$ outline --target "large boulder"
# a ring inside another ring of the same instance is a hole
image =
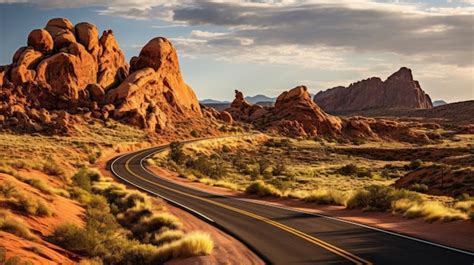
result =
[[[425,109],[432,108],[432,103],[430,97],[422,90],[418,81],[414,80],[410,69],[403,67],[400,70],[393,74],[384,81],[377,77],[374,77],[354,83],[347,87],[337,87],[318,92],[314,97],[314,101],[326,111],[337,113],[348,113],[352,111],[356,111],[372,109],[391,109],[395,108],[406,109]]]
[[[64,48],[58,53],[41,61],[37,68],[37,73],[36,80],[40,86],[48,89],[53,95],[57,95],[67,99],[74,100],[79,99],[79,92],[85,89],[88,84],[97,82],[97,67],[93,58],[81,44],[77,43],[71,43],[68,47]]]
[[[28,36],[28,42],[27,40],[28,46],[32,47],[36,50],[41,52],[46,53],[50,52],[53,48],[54,44],[53,40],[49,32],[43,29],[34,29],[36,30],[31,31],[29,35]]]

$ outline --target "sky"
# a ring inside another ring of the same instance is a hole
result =
[[[192,0],[0,0],[0,64],[10,64],[13,53],[20,47],[25,46],[28,33],[34,28],[43,28],[49,19],[55,17],[65,17],[76,23],[87,21],[96,24],[100,31],[111,28],[128,60],[139,53],[141,47],[154,37],[162,36],[171,40],[177,48],[184,79],[194,90],[200,99],[232,100],[236,88],[246,95],[264,94],[270,96],[275,96],[298,85],[306,85],[312,94],[335,86],[347,86],[353,82],[374,76],[384,79],[403,66],[411,68],[415,79],[420,81],[421,87],[435,100],[441,99],[450,102],[474,99],[474,0],[375,1],[371,0],[336,1],[318,0],[256,0],[252,1],[230,0],[196,1]]]

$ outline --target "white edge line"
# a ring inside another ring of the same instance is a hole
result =
[[[287,210],[316,216],[326,218],[332,220],[350,224],[384,233],[419,242],[438,247],[468,255],[474,256],[474,253],[456,248],[425,240],[394,232],[386,230],[363,224],[335,217],[325,215],[287,207],[269,204],[264,202],[259,202],[254,200],[248,199],[230,197],[225,195],[215,194],[211,192],[205,191],[200,190],[193,187],[186,187],[198,191],[207,193],[212,195],[216,195],[230,199],[233,199],[261,205],[283,209]],[[146,156],[140,160],[140,165],[144,170],[158,178],[164,179],[158,176],[143,166],[143,160],[159,152],[159,151],[150,154]]]
[[[150,190],[130,181],[125,178],[121,176],[115,171],[113,167],[116,161],[121,158],[128,154],[124,154],[113,160],[110,166],[111,170],[112,171],[114,175],[132,185],[146,191],[163,199],[179,206],[198,215],[207,220],[210,222],[214,223],[215,221],[207,216],[201,213],[182,204],[164,196]],[[142,161],[144,159],[140,160],[140,165],[143,169]]]

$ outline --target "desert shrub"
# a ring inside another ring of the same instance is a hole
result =
[[[273,185],[267,184],[261,180],[257,180],[250,183],[247,187],[245,191],[246,193],[258,195],[258,196],[263,197],[269,196],[276,197],[282,197],[282,195],[281,191],[274,187]]]
[[[344,166],[343,166],[337,170],[338,173],[342,175],[348,175],[346,176],[355,175],[358,171],[359,170],[357,166],[353,164],[349,164]]]
[[[407,165],[404,167],[408,170],[415,170],[421,168],[423,164],[423,161],[419,159],[415,159],[417,160],[413,160]]]
[[[293,184],[291,181],[282,180],[282,179],[275,178],[269,181],[270,182],[268,183],[272,185],[283,193],[285,193],[292,188]]]
[[[13,183],[9,181],[4,181],[0,187],[0,193],[3,197],[8,198],[10,198],[16,196],[18,193],[18,191]]]
[[[221,149],[222,152],[224,153],[228,153],[232,151],[230,147],[226,145],[223,145]]]
[[[170,150],[169,157],[170,159],[178,164],[184,164],[186,161],[186,155],[184,154],[183,147],[184,146],[183,143],[177,142],[174,142],[170,143]]]
[[[151,242],[153,245],[157,245],[157,246],[172,242],[180,239],[183,238],[184,235],[182,231],[178,230],[168,230],[161,233],[155,235]]]
[[[281,160],[276,163],[277,164],[273,167],[272,172],[273,176],[278,176],[282,175],[286,172],[287,168],[287,167],[284,161]]]
[[[190,133],[191,136],[197,138],[195,137],[199,137],[200,134],[199,133],[197,130],[192,130]]]
[[[336,190],[324,189],[316,189],[318,190],[313,190],[311,191],[305,196],[302,199],[308,202],[313,202],[318,204],[339,205],[345,205],[346,201],[346,198],[342,192],[334,191]]]
[[[72,178],[73,182],[78,186],[83,189],[89,192],[91,191],[92,187],[92,182],[99,181],[101,177],[100,175],[101,174],[96,171],[83,167],[76,173],[74,175]]]
[[[264,175],[266,171],[270,168],[271,164],[271,161],[267,159],[263,158],[257,161],[257,166],[258,172],[260,175]]]
[[[158,250],[155,255],[157,261],[164,262],[173,258],[184,258],[192,256],[207,255],[211,253],[213,249],[214,245],[212,240],[208,234],[200,232],[194,232],[187,235],[181,239],[164,245],[158,248]]]
[[[278,148],[285,147],[289,147],[291,144],[288,138],[279,139],[271,138],[264,143],[264,146],[271,147],[280,147]]]
[[[30,240],[34,239],[34,237],[30,230],[21,219],[15,218],[13,217],[9,211],[4,210],[0,210],[0,230],[10,233],[11,233],[20,237]]]
[[[47,160],[43,165],[42,171],[47,174],[50,175],[55,176],[64,177],[65,173],[64,169],[59,165],[50,157]]]
[[[360,208],[366,210],[375,210],[384,211],[392,208],[392,202],[403,198],[415,201],[419,201],[422,199],[418,194],[404,190],[397,190],[393,188],[379,185],[372,185],[364,189],[357,191],[347,202],[347,208],[352,209],[356,208]]]
[[[415,183],[411,185],[410,184],[409,190],[420,192],[424,192],[428,191],[429,187],[425,184],[419,183]]]
[[[170,214],[162,212],[164,213],[156,213],[148,217],[143,219],[138,223],[137,223],[131,228],[134,236],[142,240],[148,241],[149,237],[150,239],[154,233],[158,233],[165,230],[172,229],[177,229],[181,228],[182,224],[176,217]]]

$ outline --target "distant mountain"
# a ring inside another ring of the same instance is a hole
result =
[[[275,102],[276,100],[276,98],[270,97],[260,94],[259,95],[251,96],[246,96],[245,99],[248,103],[253,104],[265,102]]]
[[[437,100],[433,101],[433,107],[441,106],[444,105],[448,104],[446,101],[442,100]]]
[[[199,102],[199,103],[204,104],[226,104],[231,102],[228,101],[222,101],[211,99],[205,99],[200,101]]]

